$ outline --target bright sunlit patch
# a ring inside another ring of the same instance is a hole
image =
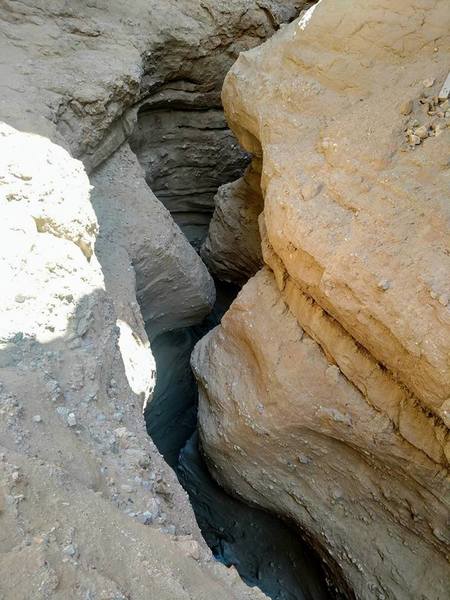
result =
[[[300,20],[298,24],[298,27],[303,31],[309,23],[311,19],[314,12],[319,4],[320,4],[321,0],[318,1],[318,2],[307,10]]]
[[[80,304],[88,299],[95,304],[98,292],[105,289],[100,265],[92,253],[98,228],[96,217],[90,202],[90,183],[82,163],[72,158],[68,152],[45,137],[16,130],[4,123],[0,123],[0,206],[2,214],[0,225],[0,309],[2,316],[0,323],[0,343],[6,344],[15,339],[31,337],[41,344],[74,334],[83,320]]]
[[[148,341],[143,342],[127,323],[119,319],[116,321],[120,331],[119,340],[119,346],[121,353],[127,378],[129,385],[133,392],[143,398],[145,409],[145,404],[153,390],[155,382],[154,375],[156,371],[155,361],[150,348]]]

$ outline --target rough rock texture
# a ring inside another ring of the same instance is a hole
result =
[[[0,129],[0,208],[3,245],[0,266],[2,275],[0,353],[0,598],[51,598],[115,599],[262,598],[261,592],[245,587],[235,574],[209,562],[210,554],[200,536],[187,497],[145,433],[141,412],[154,386],[155,366],[134,290],[155,333],[200,319],[212,302],[212,284],[204,268],[165,211],[144,186],[142,173],[125,142],[134,128],[140,104],[153,94],[165,95],[175,79],[201,81],[201,86],[190,98],[217,102],[222,79],[236,53],[270,35],[280,21],[294,16],[298,2],[261,2],[235,0],[222,7],[217,2],[137,1],[127,5],[118,0],[91,0],[87,2],[4,0],[0,6],[0,119],[7,124]],[[71,157],[81,158],[88,173],[102,165],[93,175],[93,198],[101,232],[90,203],[90,183],[81,163]],[[163,261],[167,276],[155,270]],[[159,307],[156,298],[163,297],[167,305]],[[188,283],[190,277],[198,279],[196,288]]]
[[[447,75],[450,44],[448,2],[371,0],[361,3],[324,1],[258,49],[242,54],[225,81],[223,96],[228,121],[245,148],[263,159],[262,184],[265,211],[260,219],[264,259],[275,275],[265,270],[249,282],[219,327],[197,346],[192,362],[202,385],[200,416],[202,442],[218,481],[245,497],[292,519],[325,556],[337,577],[360,598],[444,598],[448,592],[449,566],[448,394],[450,379],[449,253],[448,154],[450,131],[441,103],[434,99]],[[419,145],[410,141],[424,129]]]
[[[317,558],[296,535],[295,531],[290,531],[288,526],[272,515],[230,497],[212,479],[198,449],[198,436],[196,432],[189,440],[180,454],[178,472],[184,487],[190,495],[199,525],[208,544],[220,561],[227,565],[237,565],[244,580],[250,585],[256,585],[266,593],[270,598],[288,600],[329,600],[330,596],[327,587],[326,581]],[[253,549],[249,553],[249,543]]]
[[[215,197],[215,209],[209,227],[207,237],[201,249],[201,256],[210,271],[220,280],[240,284],[245,283],[262,265],[261,239],[259,231],[258,218],[263,209],[263,201],[260,185],[260,163],[255,159],[247,169],[243,177],[220,188]]]
[[[152,338],[165,331],[194,324],[202,320],[210,311],[214,303],[215,295],[214,284],[205,267],[174,222],[170,214],[158,200],[146,184],[142,169],[127,142],[96,170],[91,179],[94,188],[92,196],[100,227],[99,250],[107,281],[112,286],[121,283],[121,273],[127,271],[129,264],[133,265],[136,276],[137,299],[144,319]],[[127,253],[127,265],[120,266],[118,255],[122,252]],[[106,269],[105,261],[110,261]]]
[[[197,528],[186,495],[148,437],[140,413],[154,386],[154,363],[139,311],[125,279],[119,288],[106,290],[102,272],[93,250],[98,226],[89,198],[90,185],[83,166],[60,147],[39,136],[25,134],[3,125],[0,131],[2,238],[8,240],[2,255],[1,276],[8,284],[1,298],[2,326],[0,336],[0,459],[2,466],[0,473],[0,597],[5,598],[145,598],[209,598],[217,593],[221,598],[262,597],[227,578],[226,573],[209,564],[210,556]]]
[[[220,185],[238,178],[248,162],[248,156],[241,151],[233,135],[226,125],[222,109],[212,108],[200,110],[190,109],[173,109],[169,101],[166,108],[146,110],[145,104],[139,113],[137,126],[130,140],[131,145],[145,171],[145,179],[157,197],[171,213],[175,221],[192,244],[199,248],[205,237],[214,207],[214,196]]]
[[[225,4],[210,0],[199,3],[188,0],[147,1],[139,0],[127,6],[120,0],[93,0],[87,3],[59,0],[43,1],[25,0],[19,4],[11,0],[5,0],[0,7],[0,21],[2,28],[1,54],[2,84],[7,92],[1,99],[1,116],[11,125],[23,130],[41,133],[70,148],[76,158],[82,157],[89,170],[106,158],[127,138],[133,129],[136,113],[135,105],[151,94],[172,101],[186,95],[191,101],[218,106],[221,87],[226,72],[240,51],[257,45],[275,31],[279,24],[296,16],[305,3],[301,0],[233,0]]]

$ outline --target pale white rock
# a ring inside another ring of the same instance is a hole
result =
[[[74,427],[77,425],[77,421],[76,416],[74,413],[69,413],[67,416],[67,423],[69,427]]]

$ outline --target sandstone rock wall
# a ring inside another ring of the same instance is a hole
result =
[[[0,133],[0,205],[3,240],[1,262],[2,271],[0,364],[0,596],[6,598],[212,598],[263,598],[261,592],[245,587],[235,574],[209,562],[210,554],[202,540],[186,496],[144,431],[141,406],[150,399],[155,380],[155,367],[135,291],[154,334],[200,319],[213,302],[213,287],[206,270],[162,206],[144,186],[143,174],[125,142],[134,128],[139,105],[172,79],[198,78],[207,99],[217,102],[223,75],[239,49],[250,47],[272,33],[280,21],[294,16],[297,2],[251,2],[236,0],[224,7],[211,3],[137,1],[126,5],[118,0],[18,2],[6,0],[0,5],[0,119],[5,122]],[[92,195],[98,222],[90,204],[90,183],[82,164],[72,157],[81,158],[95,188]]]
[[[320,549],[335,574],[359,598],[445,598],[448,579],[449,450],[447,401],[450,380],[449,257],[448,150],[450,137],[445,103],[436,97],[448,71],[450,13],[446,2],[386,2],[375,0],[362,3],[323,1],[260,48],[241,55],[225,81],[223,96],[228,122],[246,149],[261,158],[264,211],[260,219],[263,256],[267,267],[247,284],[220,326],[198,345],[192,360],[202,388],[200,415],[201,438],[215,476],[226,488],[289,518]]]
[[[233,135],[227,126],[222,110],[216,108],[202,109],[174,109],[169,103],[164,109],[145,110],[145,104],[139,113],[137,126],[130,140],[131,145],[145,171],[145,178],[148,185],[172,215],[175,221],[192,244],[199,248],[205,237],[213,210],[213,198],[218,188],[223,184],[239,177],[248,162],[247,154],[241,151]]]
[[[210,271],[220,280],[240,284],[244,283],[262,267],[261,241],[258,223],[258,219],[263,209],[263,200],[260,187],[261,167],[258,160],[254,159],[252,163],[241,178],[220,188],[215,197],[215,209],[209,227],[207,237],[201,249],[201,256]]]

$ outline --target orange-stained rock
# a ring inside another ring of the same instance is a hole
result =
[[[201,385],[200,418],[201,437],[213,471],[220,483],[248,500],[293,520],[328,560],[337,578],[350,587],[358,598],[445,598],[450,576],[448,523],[450,492],[448,483],[450,392],[450,238],[449,165],[450,128],[437,95],[448,73],[450,11],[447,2],[369,0],[363,3],[323,1],[256,50],[242,54],[225,80],[223,98],[228,121],[244,147],[261,159],[264,210],[260,218],[263,258],[268,266],[246,285],[220,326],[200,342],[191,360]]]

